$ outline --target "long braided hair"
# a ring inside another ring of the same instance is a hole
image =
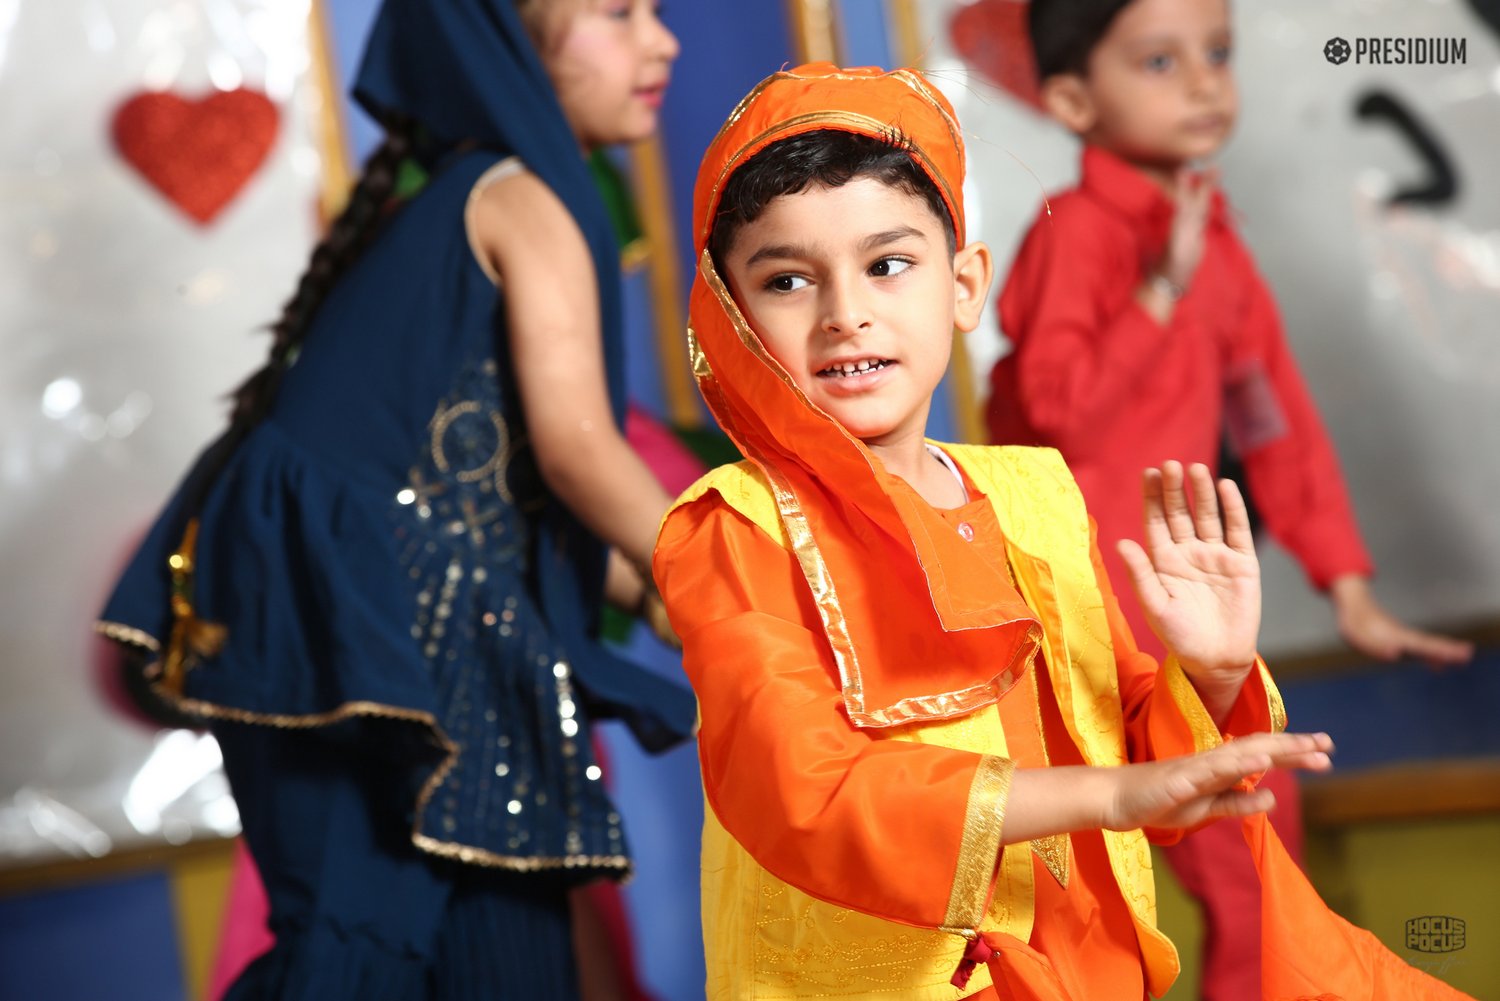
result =
[[[402,162],[416,150],[418,130],[416,123],[391,113],[382,123],[386,132],[383,144],[370,156],[346,206],[312,254],[310,262],[278,320],[272,325],[273,341],[266,364],[234,391],[230,432],[226,437],[237,443],[267,414],[286,371],[292,366],[318,308],[338,279],[347,271],[373,237],[399,179]],[[527,31],[540,51],[550,45],[558,26],[557,15],[567,10],[568,0],[512,0]]]
[[[415,128],[409,121],[387,120],[385,140],[367,160],[364,169],[345,207],[311,255],[310,262],[271,330],[274,338],[265,364],[234,391],[230,433],[246,433],[266,415],[284,376],[294,362],[319,307],[335,283],[347,271],[373,237],[395,187],[402,163],[413,150]]]
[[[395,187],[402,162],[412,151],[416,129],[410,122],[388,121],[385,142],[370,156],[346,206],[311,255],[310,263],[278,320],[272,326],[273,341],[267,362],[234,392],[230,425],[196,464],[184,486],[184,539],[178,553],[190,549],[196,533],[194,524],[208,494],[238,448],[268,412],[287,370],[291,367],[320,305],[336,281],[344,274],[373,236]],[[125,694],[147,718],[166,727],[198,727],[203,723],[157,689],[152,666],[157,653],[131,649],[118,667]],[[174,599],[173,619],[181,614]],[[179,570],[173,565],[174,580]]]

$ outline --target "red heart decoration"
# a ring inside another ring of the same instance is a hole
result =
[[[261,167],[276,137],[279,116],[276,106],[261,92],[245,89],[216,92],[195,102],[169,92],[143,92],[125,101],[115,113],[112,125],[113,139],[122,157],[159,191],[199,224],[209,224]]]
[[[949,30],[952,47],[970,67],[1032,108],[1041,110],[1036,64],[1027,29],[1027,0],[978,0],[970,5],[960,8],[950,21]]]

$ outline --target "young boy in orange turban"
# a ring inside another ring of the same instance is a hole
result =
[[[992,276],[988,249],[965,241],[962,206],[963,142],[951,108],[918,73],[812,65],[773,75],[750,92],[708,150],[696,186],[694,227],[701,265],[691,299],[690,353],[702,393],[747,460],[712,472],[682,497],[663,523],[653,566],[701,705],[700,754],[709,811],[704,833],[703,896],[710,999],[825,997],[1087,999],[1159,996],[1177,975],[1176,950],[1156,929],[1146,827],[1163,838],[1213,817],[1245,817],[1273,879],[1300,878],[1262,822],[1273,799],[1250,780],[1269,766],[1327,769],[1328,736],[1287,734],[1276,689],[1254,650],[1259,616],[1258,572],[1243,504],[1233,486],[1171,462],[1144,475],[1148,546],[1127,548],[1134,582],[1170,655],[1162,665],[1137,651],[1108,586],[1079,490],[1054,450],[937,445],[923,436],[932,394],[946,367],[953,334],[976,325]],[[1320,921],[1348,938],[1355,977],[1370,974],[1378,943],[1327,914],[1315,896],[1294,900],[1293,918]],[[1448,996],[1446,989],[1383,953],[1400,997]],[[1314,963],[1290,995],[1329,971]]]

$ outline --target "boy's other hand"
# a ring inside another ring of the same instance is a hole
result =
[[[1189,286],[1201,261],[1205,245],[1205,231],[1213,195],[1218,186],[1219,170],[1215,167],[1199,173],[1184,169],[1178,171],[1174,180],[1173,198],[1175,209],[1166,252],[1158,268],[1159,273],[1184,290]]]
[[[1168,461],[1159,469],[1146,469],[1143,478],[1145,548],[1130,539],[1118,544],[1149,625],[1194,683],[1214,719],[1229,711],[1254,662],[1261,607],[1259,568],[1244,502],[1233,481],[1223,480],[1216,485],[1206,465],[1194,464],[1185,474],[1180,462]],[[1190,509],[1186,490],[1190,482],[1193,497]]]
[[[1166,249],[1137,293],[1137,302],[1163,326],[1170,321],[1177,299],[1190,285],[1201,261],[1205,245],[1205,231],[1214,193],[1217,188],[1219,174],[1216,167],[1200,173],[1194,173],[1184,168],[1175,175],[1171,194],[1174,205],[1174,213]],[[1174,292],[1163,291],[1157,280],[1162,278]]]
[[[1116,831],[1143,827],[1182,828],[1225,817],[1236,817],[1269,810],[1275,805],[1275,797],[1269,790],[1248,788],[1246,781],[1274,767],[1326,772],[1331,766],[1332,742],[1327,734],[1258,733],[1227,742],[1209,751],[1155,762],[1128,765],[1110,770],[1115,784],[1102,826]]]
[[[1470,662],[1475,651],[1472,643],[1416,629],[1407,625],[1387,611],[1375,597],[1366,577],[1351,574],[1337,578],[1330,587],[1329,594],[1334,606],[1340,634],[1349,645],[1362,654],[1384,661],[1392,661],[1405,657],[1417,658],[1436,670]]]

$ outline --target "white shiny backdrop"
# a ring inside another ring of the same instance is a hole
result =
[[[319,100],[310,68],[307,0],[0,0],[0,233],[0,704],[0,867],[236,830],[213,740],[185,731],[157,733],[113,707],[102,686],[91,623],[128,552],[190,460],[224,422],[224,395],[257,364],[266,347],[262,331],[291,290],[316,232],[321,163],[315,136]],[[241,86],[263,91],[278,108],[279,129],[264,164],[211,224],[200,226],[176,208],[116,154],[109,129],[117,106],[139,91],[169,90],[189,100]]]

